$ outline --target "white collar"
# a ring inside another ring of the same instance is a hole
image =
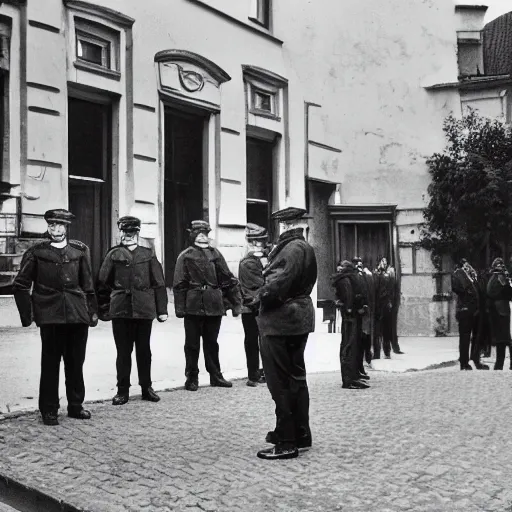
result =
[[[51,242],[51,244],[50,245],[56,248],[63,248],[67,246],[68,242],[66,238],[63,241],[59,242]]]

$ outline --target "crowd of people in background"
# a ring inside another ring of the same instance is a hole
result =
[[[494,370],[503,370],[507,345],[512,356],[510,322],[510,300],[512,300],[512,289],[511,280],[503,259],[499,257],[493,260],[490,270],[477,273],[466,258],[462,258],[452,275],[452,290],[457,296],[456,315],[459,328],[459,358],[461,370],[472,370],[471,360],[477,370],[488,370],[489,366],[481,362],[482,355],[490,356],[492,346],[496,346],[496,358]],[[510,368],[512,371],[512,357]]]
[[[398,342],[397,329],[397,318],[399,303],[399,289],[395,269],[389,265],[386,257],[378,257],[378,265],[372,272],[366,267],[362,258],[357,256],[351,260],[340,261],[337,266],[337,273],[332,276],[331,281],[336,297],[336,306],[340,311],[342,319],[342,337],[340,349],[340,360],[343,388],[350,389],[366,389],[370,387],[368,382],[370,378],[364,368],[364,362],[371,364],[372,359],[381,359],[381,350],[386,358],[391,358],[391,352],[403,354]]]

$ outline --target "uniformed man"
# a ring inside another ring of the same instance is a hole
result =
[[[211,246],[208,236],[211,229],[207,221],[194,220],[188,229],[190,246],[179,255],[176,262],[173,285],[176,317],[184,318],[185,338],[185,355],[186,363],[185,374],[186,378],[185,389],[191,391],[198,391],[198,364],[201,336],[203,340],[203,349],[206,369],[210,376],[210,386],[225,387],[232,387],[232,383],[224,379],[220,368],[218,338],[222,317],[230,308],[234,317],[239,316],[241,309],[241,298],[238,280],[231,273],[223,256],[218,249]]]
[[[242,298],[242,322],[245,336],[244,343],[248,372],[247,386],[256,387],[258,383],[264,381],[263,372],[259,367],[260,358],[259,341],[259,331],[256,318],[258,313],[257,309],[248,306],[253,302],[264,283],[262,258],[264,258],[264,251],[268,237],[266,228],[251,223],[246,226],[247,255],[239,262],[239,272],[238,276],[240,283]]]
[[[317,265],[314,251],[305,238],[302,218],[306,210],[290,207],[272,213],[272,219],[277,220],[281,223],[282,232],[268,259],[268,264],[263,273],[265,282],[258,295],[260,307],[257,319],[261,337],[260,348],[267,386],[276,405],[276,429],[267,434],[266,441],[275,445],[273,448],[262,450],[257,453],[257,457],[268,460],[293,458],[298,456],[300,449],[309,449],[313,443],[309,422],[309,395],[304,358],[304,352],[309,334],[314,331],[315,312],[310,295],[317,278]]]
[[[340,269],[331,279],[336,294],[337,304],[342,314],[342,332],[340,348],[340,366],[342,378],[342,387],[348,389],[366,389],[370,386],[362,379],[361,371],[362,357],[362,325],[363,319],[368,313],[368,307],[364,289],[364,283],[360,277],[353,263],[346,260],[341,262]]]
[[[96,297],[93,284],[89,249],[84,243],[67,239],[67,229],[75,216],[65,209],[56,209],[45,212],[44,217],[48,225],[49,240],[37,244],[26,251],[22,259],[19,272],[13,283],[14,294],[22,325],[27,328],[34,321],[39,326],[42,344],[41,371],[39,394],[39,408],[45,425],[58,425],[60,360],[64,360],[65,381],[69,417],[79,419],[90,419],[91,413],[83,408],[85,393],[83,370],[89,326],[95,326],[98,322]]]
[[[99,271],[98,284],[99,316],[102,321],[112,320],[112,328],[117,351],[116,367],[117,371],[117,392],[112,401],[113,405],[122,405],[128,402],[129,396],[132,352],[135,344],[138,375],[142,393],[142,399],[156,403],[161,399],[152,388],[151,371],[151,357],[150,340],[153,321],[156,317],[160,323],[168,319],[167,306],[167,294],[162,267],[151,249],[139,245],[140,219],[132,216],[126,216],[119,219],[117,224],[121,234],[121,243],[108,251]]]

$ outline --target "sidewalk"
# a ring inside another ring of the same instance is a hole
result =
[[[39,330],[33,326],[29,328],[0,328],[0,414],[22,410],[37,409],[37,402],[40,368],[40,345]],[[152,371],[154,389],[159,391],[183,386],[185,361],[183,348],[184,340],[183,322],[172,315],[166,323],[154,322],[151,342],[153,356]],[[115,371],[116,352],[110,323],[100,322],[96,328],[90,329],[84,372],[86,387],[86,401],[110,399],[115,393],[116,376]],[[404,355],[392,355],[392,359],[375,360],[372,364],[374,370],[390,372],[402,372],[415,369],[423,369],[458,359],[457,338],[399,338]],[[224,376],[229,379],[245,378],[247,374],[243,338],[243,330],[240,318],[226,316],[223,320],[219,337],[220,359]],[[326,325],[320,323],[317,328],[325,332],[316,332],[310,335],[305,356],[308,373],[339,371],[339,357],[340,333],[328,334]],[[132,378],[132,395],[140,394],[135,359],[133,355]],[[209,384],[209,378],[200,355],[200,385]],[[63,364],[61,370],[61,407],[65,406]]]

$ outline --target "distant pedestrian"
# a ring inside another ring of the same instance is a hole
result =
[[[471,357],[475,365],[476,369],[487,370],[490,368],[480,362],[480,349],[478,336],[481,318],[483,311],[483,305],[481,302],[481,295],[478,288],[478,277],[476,272],[464,257],[460,262],[459,267],[452,273],[452,291],[457,295],[456,318],[459,324],[459,361],[461,370],[473,370],[469,362]]]
[[[184,318],[185,338],[186,380],[184,389],[197,392],[199,370],[198,365],[202,336],[203,348],[206,369],[210,376],[210,385],[220,387],[232,387],[232,383],[224,379],[220,367],[218,338],[222,317],[230,308],[234,317],[239,316],[241,309],[241,299],[238,280],[234,277],[220,251],[210,245],[208,235],[211,229],[207,221],[196,220],[191,223],[189,231],[190,246],[179,255],[176,263],[173,288],[176,317]]]
[[[374,330],[375,296],[375,291],[373,275],[371,271],[365,266],[362,258],[355,256],[352,261],[358,273],[364,288],[364,294],[367,306],[367,313],[363,316],[362,321],[361,350],[359,355],[360,361],[360,372],[363,380],[370,380],[364,368],[364,360],[369,365],[372,360],[372,353]]]
[[[117,375],[117,392],[112,401],[112,405],[122,405],[128,402],[133,348],[135,346],[139,382],[142,392],[142,399],[157,403],[160,399],[152,388],[151,371],[151,355],[150,340],[153,321],[156,317],[160,323],[168,319],[167,305],[168,301],[162,267],[152,250],[139,245],[140,219],[132,216],[124,216],[119,219],[117,224],[121,234],[121,243],[108,251],[101,266],[97,282],[100,319],[105,321],[112,320],[112,329],[117,351],[116,365]]]
[[[510,325],[510,300],[512,300],[512,289],[510,277],[506,269],[502,258],[496,258],[493,262],[491,267],[492,273],[487,286],[487,293],[490,300],[489,306],[490,312],[490,321],[493,345],[496,344],[496,360],[494,370],[503,370],[506,348],[508,345],[511,358],[511,370],[512,368],[512,355]]]
[[[363,319],[368,313],[368,307],[364,289],[365,285],[353,263],[346,260],[341,262],[340,269],[330,280],[335,290],[337,305],[341,312],[342,318],[342,331],[340,347],[340,365],[343,387],[347,389],[366,389],[370,387],[362,377],[360,366],[362,362],[362,325]]]
[[[268,239],[267,229],[251,223],[246,228],[247,253],[240,262],[238,276],[240,284],[242,297],[242,322],[245,336],[244,343],[248,372],[247,386],[256,387],[258,382],[264,382],[264,373],[260,368],[259,331],[256,318],[258,313],[257,308],[248,306],[255,300],[260,289],[264,284],[262,260],[266,243]]]
[[[309,395],[304,358],[304,352],[309,334],[314,331],[315,313],[313,303],[310,296],[317,278],[317,265],[314,251],[305,238],[301,219],[306,211],[299,208],[289,207],[273,213],[271,218],[280,222],[283,231],[269,256],[268,264],[263,273],[265,282],[258,295],[260,307],[257,319],[261,337],[261,353],[267,385],[276,406],[276,429],[267,434],[266,441],[275,445],[273,448],[261,450],[256,456],[263,459],[285,459],[297,457],[300,449],[308,449],[313,444],[309,422]]]
[[[375,291],[376,297],[375,301],[376,327],[376,343],[374,347],[374,358],[379,360],[380,356],[381,339],[382,341],[382,348],[387,359],[391,358],[391,348],[395,354],[404,354],[398,343],[398,339],[395,335],[396,331],[394,324],[396,320],[395,309],[397,306],[397,287],[398,287],[395,269],[389,265],[386,257],[381,257],[379,261],[377,268],[374,273]]]
[[[39,390],[39,408],[45,425],[58,425],[60,360],[64,359],[64,366],[68,416],[73,418],[85,420],[91,417],[90,412],[84,409],[85,388],[83,370],[89,326],[95,326],[98,321],[96,296],[94,290],[89,249],[84,243],[74,240],[68,240],[67,235],[68,226],[75,217],[72,213],[64,209],[56,209],[45,212],[44,217],[48,225],[49,240],[36,244],[26,251],[23,257],[18,274],[13,285],[15,299],[20,314],[22,326],[27,327],[34,321],[39,326],[42,344],[40,385]]]

